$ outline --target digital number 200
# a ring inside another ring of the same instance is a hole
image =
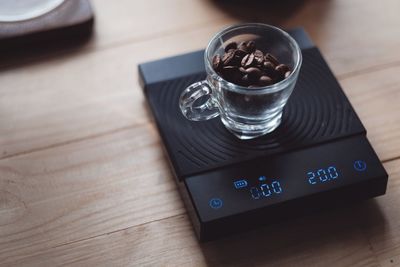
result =
[[[312,171],[307,173],[308,182],[311,184],[317,184],[317,182],[321,182],[323,183],[328,181],[333,180],[339,177],[339,174],[336,168],[337,167],[331,166],[325,169],[320,169],[315,172],[316,171],[312,172]]]

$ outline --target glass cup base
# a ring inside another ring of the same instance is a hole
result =
[[[265,121],[261,124],[240,123],[233,121],[228,118],[221,117],[222,122],[229,131],[237,137],[242,140],[247,140],[256,138],[264,135],[269,133],[273,131],[280,125],[282,117],[282,111],[271,117],[265,123]]]

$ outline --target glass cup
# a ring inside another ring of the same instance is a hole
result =
[[[206,80],[194,83],[185,89],[181,94],[179,103],[181,111],[186,118],[193,121],[204,121],[220,116],[222,122],[229,131],[242,140],[255,138],[266,134],[277,128],[281,121],[283,109],[293,90],[298,77],[302,61],[301,50],[294,39],[281,29],[269,25],[256,23],[249,23],[232,26],[225,29],[215,35],[208,44],[204,55],[205,67],[207,75]],[[225,45],[231,42],[240,42],[252,40],[256,43],[256,47],[264,53],[270,53],[276,57],[280,63],[286,64],[292,70],[290,75],[282,81],[268,86],[252,88],[242,86],[229,82],[217,74],[212,67],[212,60],[215,54],[223,55]]]

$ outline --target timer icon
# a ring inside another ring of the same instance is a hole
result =
[[[219,198],[212,198],[209,202],[210,207],[214,209],[218,209],[222,207],[223,203],[221,199]]]
[[[358,171],[365,171],[367,167],[367,165],[364,161],[360,160],[356,160],[354,163],[354,165],[353,165],[355,170]]]

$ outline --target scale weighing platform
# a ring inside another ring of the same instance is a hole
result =
[[[388,175],[366,137],[366,131],[340,86],[319,51],[302,29],[295,29],[287,32],[298,42],[303,54],[303,63],[297,84],[285,108],[281,125],[273,133],[251,140],[240,140],[226,130],[219,118],[201,122],[188,121],[181,113],[178,102],[181,93],[189,84],[206,78],[203,59],[204,50],[196,52],[146,63],[139,65],[140,80],[147,100],[153,114],[182,196],[198,237],[202,241],[211,240],[229,234],[315,211],[352,203],[385,194],[388,179]]]

